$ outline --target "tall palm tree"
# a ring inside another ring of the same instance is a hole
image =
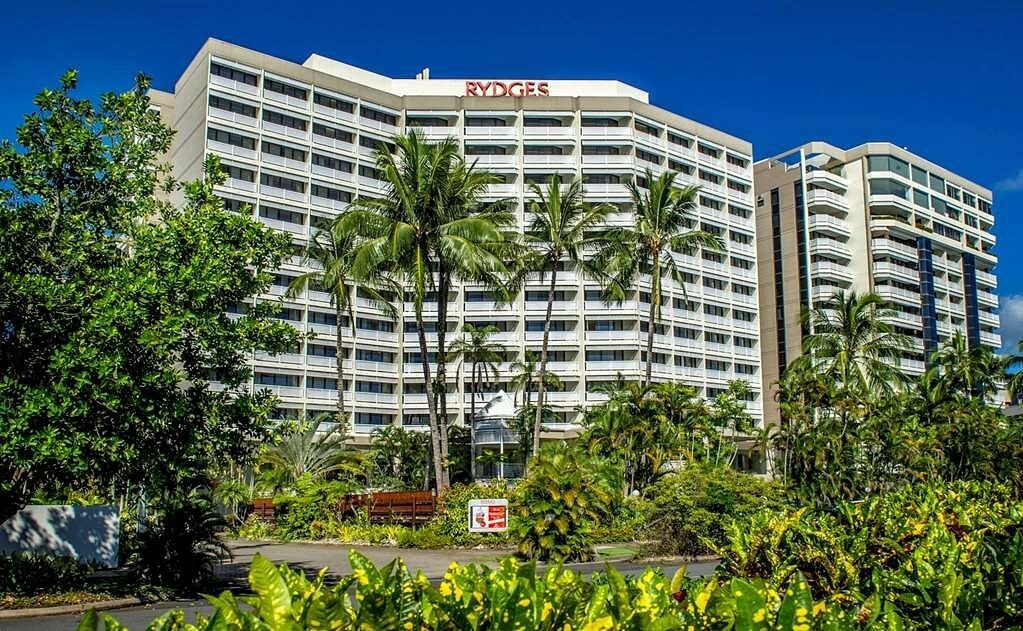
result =
[[[539,354],[534,351],[527,351],[522,360],[517,360],[511,365],[512,375],[509,386],[515,393],[515,403],[518,404],[518,391],[523,391],[523,405],[526,409],[532,406],[531,393],[535,390],[534,385],[539,377],[538,366],[540,361]],[[562,382],[555,373],[547,372],[543,375],[547,388],[562,388]]]
[[[457,142],[451,138],[428,144],[417,130],[394,138],[397,157],[385,149],[377,150],[376,165],[387,185],[387,192],[383,198],[359,198],[353,202],[341,223],[366,239],[356,251],[353,272],[360,279],[385,273],[408,289],[413,303],[428,407],[435,478],[439,489],[449,486],[447,419],[438,414],[423,317],[423,305],[429,291],[437,290],[439,318],[446,318],[447,284],[454,275],[467,279],[488,278],[506,273],[503,246],[505,235],[496,213],[473,214],[470,207],[473,199],[482,193],[488,180],[484,177],[471,174],[458,154]],[[445,349],[438,346],[438,376],[442,376]],[[438,321],[438,331],[446,328],[446,320]]]
[[[476,395],[478,391],[478,385],[486,381],[495,381],[499,375],[499,370],[497,365],[503,361],[506,350],[505,345],[489,340],[499,329],[493,325],[477,327],[470,323],[466,323],[463,329],[465,336],[453,342],[450,347],[449,356],[450,360],[460,359],[460,366],[468,363],[470,367],[471,413],[471,427],[475,425],[476,401]]]
[[[861,295],[839,291],[823,304],[812,309],[805,316],[812,332],[803,339],[804,354],[808,357],[809,366],[819,374],[823,374],[834,381],[837,391],[861,400],[869,400],[875,395],[893,394],[905,381],[905,377],[896,364],[900,354],[909,348],[910,342],[907,336],[896,331],[891,321],[896,312],[875,293]]]
[[[992,350],[985,346],[970,348],[964,335],[958,330],[953,337],[930,355],[931,370],[947,391],[963,396],[981,399],[997,390],[998,382],[1004,371],[1004,361],[998,358]]]
[[[532,193],[537,199],[531,202],[529,210],[534,216],[523,237],[528,248],[522,267],[526,272],[539,272],[541,277],[549,271],[550,275],[538,374],[538,393],[535,414],[532,452],[537,453],[539,449],[542,414],[546,383],[546,372],[550,327],[558,270],[563,262],[572,262],[580,271],[587,267],[585,253],[588,248],[602,248],[607,242],[606,233],[602,231],[608,214],[613,208],[607,204],[592,205],[584,202],[582,185],[577,179],[563,189],[558,175],[551,175],[544,189],[535,183],[531,184]]]
[[[329,294],[331,303],[334,308],[338,332],[335,358],[337,389],[336,420],[341,434],[347,436],[350,425],[344,402],[344,372],[340,333],[344,316],[348,316],[352,334],[353,355],[355,342],[355,322],[352,307],[352,293],[354,289],[353,264],[357,236],[351,231],[342,226],[341,216],[331,221],[325,229],[317,231],[303,252],[303,265],[314,268],[293,279],[289,285],[287,294],[291,299],[311,287]],[[362,291],[379,304],[393,317],[397,314],[389,301],[375,288],[371,278],[362,278]]]
[[[699,188],[695,186],[679,187],[675,185],[677,172],[668,171],[656,176],[648,169],[644,175],[645,191],[634,180],[627,184],[632,197],[636,215],[635,226],[615,230],[612,234],[614,247],[608,250],[608,257],[599,257],[599,266],[610,280],[609,285],[612,294],[621,300],[628,289],[633,286],[636,274],[649,269],[651,277],[651,297],[647,325],[645,383],[651,382],[654,334],[661,307],[663,278],[667,273],[684,290],[683,280],[673,253],[693,252],[702,249],[724,251],[724,244],[719,237],[707,231],[692,228],[695,222],[692,215],[697,203]]]
[[[1010,354],[1003,359],[1003,374],[1010,397],[1012,403],[1016,403],[1020,395],[1023,394],[1023,339],[1018,344],[1016,353]]]

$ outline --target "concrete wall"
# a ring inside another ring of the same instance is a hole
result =
[[[96,563],[104,567],[116,567],[118,563],[120,524],[119,508],[115,506],[30,505],[0,526],[0,553],[29,552],[45,552],[69,556],[84,561]]]

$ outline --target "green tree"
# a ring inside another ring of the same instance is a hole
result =
[[[651,382],[654,333],[659,320],[664,276],[669,275],[679,286],[684,288],[683,278],[673,253],[689,253],[703,249],[723,251],[724,245],[720,238],[709,232],[693,228],[696,222],[693,216],[700,188],[693,186],[678,188],[675,183],[678,174],[669,170],[657,176],[648,169],[643,176],[644,190],[633,180],[627,184],[632,197],[636,216],[635,226],[615,229],[611,234],[615,247],[606,249],[606,254],[598,254],[596,268],[602,270],[608,280],[609,295],[618,299],[624,298],[625,292],[636,285],[635,278],[638,273],[649,273],[651,297],[647,325],[645,383]]]
[[[960,396],[977,398],[982,400],[996,393],[1003,377],[1005,361],[997,356],[990,348],[983,345],[971,348],[962,332],[957,330],[953,337],[931,354],[930,361],[933,366],[929,369],[938,379],[947,393],[954,393]]]
[[[429,413],[434,470],[438,488],[448,487],[449,479],[446,415],[438,414],[434,377],[431,373],[422,306],[430,291],[438,291],[438,380],[444,379],[446,313],[447,293],[454,275],[469,281],[492,280],[507,272],[504,228],[512,223],[512,216],[498,207],[476,208],[474,204],[491,180],[491,176],[473,171],[458,155],[457,144],[451,137],[438,143],[427,143],[418,131],[394,137],[397,156],[384,149],[377,152],[376,164],[389,190],[384,198],[358,198],[342,220],[341,225],[366,239],[357,250],[352,272],[359,278],[377,278],[383,272],[410,291],[413,303]]]
[[[303,264],[313,268],[292,280],[288,289],[288,296],[292,298],[311,288],[328,293],[335,312],[337,327],[335,363],[337,387],[336,421],[340,435],[347,436],[350,428],[349,418],[344,402],[345,380],[341,330],[344,317],[347,316],[352,334],[353,358],[356,332],[352,296],[355,287],[352,270],[357,242],[357,235],[343,227],[340,216],[331,221],[325,229],[316,231],[305,250]],[[373,285],[377,278],[364,277],[359,289],[387,311],[392,318],[397,318],[397,313],[387,298]]]
[[[70,71],[56,90],[44,90],[36,99],[37,108],[17,131],[17,143],[0,142],[0,522],[21,507],[36,493],[84,480],[118,481],[152,490],[186,485],[220,459],[246,460],[251,442],[266,438],[272,397],[248,392],[249,373],[244,361],[255,349],[279,353],[297,343],[297,331],[272,317],[278,307],[263,302],[234,320],[226,312],[268,290],[274,271],[291,250],[290,238],[266,229],[249,217],[226,212],[212,187],[224,180],[215,158],[206,161],[206,179],[183,186],[184,206],[177,209],[156,194],[167,171],[156,162],[169,148],[171,133],[150,108],[144,76],[126,94],[104,94],[98,106],[72,96],[78,77]],[[208,382],[215,377],[225,388],[213,392]]]
[[[531,393],[536,391],[536,384],[538,377],[539,352],[531,351],[525,351],[523,359],[514,361],[511,367],[512,375],[509,386],[515,393],[515,403],[518,404],[518,392],[522,391],[523,407],[533,407]],[[547,372],[544,376],[547,388],[561,388],[563,384],[558,376],[554,373]]]
[[[424,488],[427,482],[428,470],[427,454],[428,450],[428,438],[424,433],[417,431],[410,431],[394,425],[389,425],[372,430],[369,457],[376,468],[371,485],[376,486],[396,484],[403,488],[412,489]]]
[[[261,456],[263,461],[283,472],[288,483],[293,484],[301,478],[306,477],[313,481],[325,479],[329,475],[342,471],[352,474],[362,473],[363,458],[361,452],[346,445],[345,436],[337,425],[330,423],[330,414],[320,414],[311,420],[298,425],[288,432],[276,443],[266,448]]]
[[[498,328],[493,325],[477,327],[470,323],[466,323],[463,329],[465,336],[451,344],[449,354],[449,360],[460,360],[460,366],[468,363],[470,367],[471,421],[474,427],[476,412],[476,396],[479,384],[498,379],[499,373],[498,364],[503,361],[506,349],[502,344],[489,340],[491,336],[498,332]]]
[[[831,379],[839,392],[860,401],[894,393],[906,380],[898,367],[898,357],[909,348],[909,337],[897,332],[892,322],[895,311],[875,293],[861,295],[839,291],[823,304],[814,308],[805,316],[811,332],[803,338],[803,351],[813,369]]]
[[[551,175],[545,189],[534,183],[530,185],[534,199],[529,208],[533,218],[525,233],[525,243],[529,247],[523,260],[522,270],[539,274],[542,281],[544,273],[550,275],[537,382],[538,388],[533,434],[532,453],[538,452],[541,432],[541,413],[544,405],[550,325],[559,267],[566,262],[571,262],[581,271],[588,269],[586,255],[589,248],[601,249],[607,242],[605,227],[606,218],[612,207],[605,204],[591,205],[584,202],[582,185],[577,179],[563,189],[558,175]]]

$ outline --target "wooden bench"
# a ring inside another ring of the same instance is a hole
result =
[[[359,510],[365,510],[371,522],[384,523],[404,523],[415,525],[427,522],[436,512],[436,498],[433,491],[412,491],[410,492],[380,492],[365,494],[350,495],[345,498],[342,508],[342,514],[349,514]]]
[[[275,510],[273,498],[254,498],[250,505],[250,514],[255,515],[258,519],[269,522],[275,521]]]

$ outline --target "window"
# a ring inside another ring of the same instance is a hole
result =
[[[649,152],[636,148],[636,158],[659,165],[661,162],[661,157]]]
[[[732,288],[734,293],[747,296],[752,296],[754,293],[754,287],[737,283],[733,283]]]
[[[386,112],[364,106],[360,107],[360,115],[364,118],[384,123],[391,126],[395,126],[397,123],[397,116]]]
[[[674,308],[680,310],[691,311],[695,311],[699,304],[699,303],[679,297],[674,297],[672,303]]]
[[[429,425],[429,414],[404,414],[403,419],[403,425],[408,426],[425,426]]]
[[[945,183],[944,179],[931,173],[930,178],[930,186],[933,191],[943,194],[945,191]]]
[[[507,122],[505,119],[494,117],[467,117],[465,120],[465,127],[503,127],[507,126]]]
[[[282,274],[275,274],[274,279],[272,284],[276,286],[288,287],[293,280],[298,277]]]
[[[722,176],[700,169],[699,172],[699,179],[715,184],[721,184],[722,180],[723,180]]]
[[[912,180],[916,183],[924,186],[928,186],[928,176],[926,171],[918,167],[914,166],[912,168]]]
[[[321,93],[314,93],[314,103],[328,108],[349,113],[354,113],[354,104],[350,102],[332,97]]]
[[[637,120],[634,125],[636,130],[642,133],[655,137],[660,137],[660,130],[657,128]]]
[[[264,141],[262,144],[262,153],[301,162],[305,162],[306,156],[306,152],[300,149],[295,148],[275,143]]]
[[[210,94],[208,102],[211,107],[221,110],[240,114],[251,118],[255,118],[257,113],[257,108],[251,105],[234,101]]]
[[[549,330],[552,331],[569,331],[573,329],[572,322],[564,320],[551,320]],[[528,332],[542,332],[544,328],[544,320],[527,320],[525,330]]]
[[[736,309],[733,309],[733,316],[735,320],[747,322],[753,322],[755,319],[755,313]]]
[[[757,366],[755,365],[740,363],[734,363],[734,369],[737,374],[750,375],[755,375],[757,372]]]
[[[960,190],[952,185],[947,183],[946,182],[945,192],[946,196],[950,197],[959,201],[960,197]]]
[[[668,326],[664,324],[655,323],[654,328],[655,334],[660,335],[666,335],[668,332]],[[640,323],[640,328],[641,332],[646,333],[649,331],[649,325],[647,320],[642,320]]]
[[[708,359],[706,361],[706,366],[707,370],[713,371],[724,372],[728,371],[730,367],[728,362],[718,360]]]
[[[356,349],[356,360],[387,363],[393,363],[393,357],[392,353],[382,351],[363,349]]]
[[[356,412],[355,417],[355,423],[358,425],[383,425],[390,424],[392,417],[393,416],[379,413],[363,412]]]
[[[215,63],[211,63],[211,74],[242,83],[254,86],[258,85],[258,79],[257,75],[253,74],[221,64]]]
[[[727,282],[723,280],[715,278],[707,277],[703,277],[703,286],[707,288],[719,290],[725,290],[727,286]]]
[[[727,163],[737,167],[746,168],[750,162],[747,159],[729,153],[725,155]]]
[[[282,308],[275,316],[277,319],[286,321],[299,322],[302,318],[302,310],[291,308]]]
[[[306,100],[308,96],[308,91],[304,89],[267,77],[264,81],[264,89],[270,91],[301,100]]]
[[[311,356],[336,358],[337,354],[337,347],[328,345],[318,344],[308,344],[307,349],[307,355]]]
[[[255,139],[238,134],[214,128],[209,128],[207,134],[208,139],[219,142],[251,150],[255,150]]]
[[[686,327],[676,326],[674,329],[674,335],[678,338],[694,340],[699,339],[700,335],[700,330]]]
[[[581,127],[619,127],[620,123],[617,119],[605,117],[583,117],[581,121]]]
[[[319,136],[348,143],[352,143],[354,140],[354,134],[348,131],[328,126],[318,123],[313,123],[313,133]]]
[[[964,204],[972,208],[976,208],[976,197],[972,194],[963,190],[962,195],[962,200]]]
[[[378,393],[383,393],[388,394],[393,393],[394,388],[394,384],[369,381],[356,380],[355,389],[357,392]]]
[[[437,332],[437,326],[436,321],[423,321],[423,327],[424,333],[433,333]],[[415,321],[405,321],[404,326],[404,333],[418,333],[417,325]]]
[[[299,376],[295,375],[289,375],[270,373],[255,373],[255,382],[260,385],[269,385],[291,387],[297,387],[299,383]]]
[[[337,378],[309,376],[306,379],[306,387],[310,389],[327,390],[337,390]]]
[[[260,177],[260,183],[266,186],[283,189],[289,191],[303,193],[305,192],[306,183],[279,176],[273,175],[266,173],[262,173]]]
[[[406,364],[422,364],[422,354],[417,351],[404,352],[403,362]],[[437,353],[430,350],[427,354],[427,361],[430,363],[436,363],[437,359]]]
[[[675,356],[674,363],[677,366],[681,366],[689,368],[698,368],[701,362],[701,358],[685,355]]]
[[[231,179],[239,180],[247,182],[255,182],[255,172],[251,170],[232,165],[224,165],[227,177]]]
[[[621,331],[626,330],[625,322],[621,320],[588,320],[586,323],[586,331]]]
[[[702,143],[698,143],[697,148],[698,152],[704,155],[715,158],[720,158],[722,151]]]
[[[260,204],[259,209],[259,216],[266,218],[298,225],[303,225],[305,217],[303,213]]]
[[[252,206],[247,202],[235,199],[222,197],[221,199],[224,209],[231,212],[240,213],[244,210],[248,210]]]
[[[729,203],[728,210],[730,215],[745,218],[750,218],[752,215],[752,209],[736,206]]]
[[[691,176],[694,173],[695,169],[692,165],[686,164],[673,159],[669,158],[669,169]]]
[[[546,302],[548,298],[548,293],[545,289],[544,291],[525,291],[525,300],[531,302]],[[554,292],[554,301],[565,301],[570,299],[568,291],[558,290]]]
[[[749,348],[751,349],[755,347],[756,341],[754,338],[750,338],[739,336],[735,336],[734,341],[734,346],[741,348]]]
[[[909,164],[901,159],[886,155],[872,155],[868,157],[868,171],[872,172],[881,171],[890,171],[900,175],[906,178],[910,178]]]
[[[523,127],[563,127],[563,122],[560,118],[546,117],[536,117],[526,116],[523,120]]]
[[[294,129],[304,131],[307,129],[307,121],[281,113],[264,109],[263,114],[263,120],[267,122],[280,125]]]
[[[991,214],[991,202],[981,199],[977,199],[977,208],[981,211],[987,214]]]
[[[729,336],[723,333],[707,332],[706,335],[706,340],[709,342],[721,344],[727,344],[729,341]]]
[[[508,151],[506,147],[495,145],[465,145],[465,155],[507,155]]]
[[[384,151],[385,150],[395,154],[397,146],[382,139],[370,136],[360,135],[359,140],[359,145],[368,149]]]
[[[377,180],[381,180],[382,178],[379,170],[373,167],[367,166],[369,165],[360,164],[358,172],[360,176]]]
[[[736,257],[732,256],[730,260],[732,266],[739,269],[749,270],[753,269],[754,263],[752,260]]]
[[[325,155],[314,153],[312,157],[312,164],[333,170],[347,173],[351,173],[353,168],[351,163],[340,159]]]
[[[626,351],[622,350],[586,350],[586,361],[627,361]]]
[[[356,319],[356,328],[365,330],[387,332],[394,332],[394,322],[377,320],[360,317]]]
[[[913,199],[915,204],[924,208],[930,208],[930,197],[926,192],[913,188]]]
[[[673,144],[688,148],[692,147],[692,140],[671,132],[668,132],[668,141]]]
[[[523,150],[523,155],[564,155],[564,150],[561,146],[547,145],[524,145]]]
[[[312,184],[311,189],[311,194],[316,197],[346,203],[350,203],[352,199],[352,195],[350,192],[336,189],[329,187],[316,184]]]
[[[744,193],[748,193],[751,187],[749,185],[730,179],[726,182],[729,189]]]
[[[405,382],[403,385],[403,393],[408,394],[425,394],[426,390],[425,383],[421,382],[415,383]]]
[[[584,173],[582,177],[582,182],[585,184],[616,184],[621,183],[621,177],[617,174],[595,173]]]
[[[729,237],[731,241],[736,243],[750,245],[753,241],[753,237],[751,235],[733,230],[729,230]]]
[[[308,323],[332,326],[337,326],[337,318],[335,313],[324,312],[320,311],[310,310],[308,313]]]
[[[668,364],[668,356],[666,353],[654,352],[652,355],[652,363],[657,364]],[[647,354],[646,351],[641,351],[641,361],[646,362],[647,358]]]
[[[908,199],[908,187],[900,183],[890,179],[872,179],[870,182],[870,195],[894,195],[903,199]]]
[[[724,307],[716,305],[710,304],[704,304],[704,313],[711,316],[724,317],[728,315],[728,309]]]

